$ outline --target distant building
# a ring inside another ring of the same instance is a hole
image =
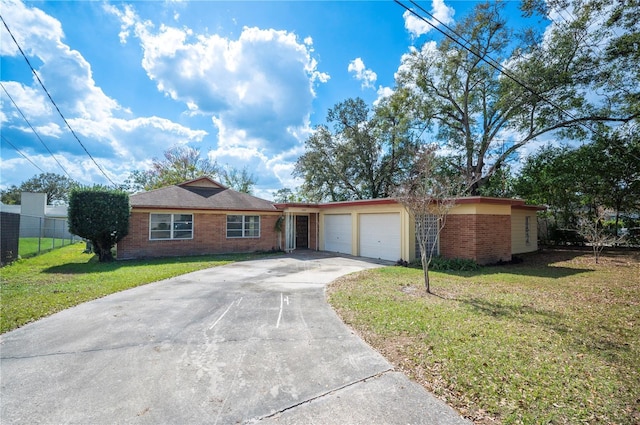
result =
[[[7,205],[0,203],[0,211],[9,213],[20,214],[20,237],[42,237],[69,238],[73,235],[69,234],[67,221],[68,211],[68,205],[47,205],[47,193],[39,193],[21,192],[21,205]]]

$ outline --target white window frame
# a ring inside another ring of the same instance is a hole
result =
[[[194,232],[194,215],[191,213],[150,213],[149,218],[149,240],[157,241],[178,240],[192,240]],[[153,217],[155,215],[168,215],[170,218],[169,229],[152,229]],[[153,237],[153,231],[169,231],[169,237]],[[190,223],[191,225],[190,229],[179,229],[175,227],[181,223]],[[179,232],[190,232],[190,237],[176,237],[175,234]],[[177,219],[177,217],[183,216],[187,215],[191,217],[191,219],[186,221]]]
[[[261,232],[261,216],[259,215],[228,214],[226,224],[226,238],[228,239],[251,238],[255,239],[260,238]],[[230,217],[240,217],[241,222],[233,222],[230,224],[241,224],[240,228],[229,228],[230,220],[229,222]],[[256,230],[252,228],[250,218],[257,218],[257,236],[249,233]],[[230,230],[234,232],[240,231],[240,234],[235,236],[229,236],[229,232]]]

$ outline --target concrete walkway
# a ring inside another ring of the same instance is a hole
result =
[[[74,307],[0,336],[1,424],[104,424],[123,423],[146,424],[311,424],[468,424],[458,414],[400,373],[354,334],[340,320],[324,299],[324,285],[344,274],[379,266],[361,259],[308,252],[212,268],[132,289]]]

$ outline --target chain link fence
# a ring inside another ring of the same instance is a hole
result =
[[[68,232],[68,222],[66,219],[21,215],[20,220],[19,243],[19,255],[23,258],[37,255],[50,250],[81,241],[83,239]]]

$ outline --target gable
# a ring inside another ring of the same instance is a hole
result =
[[[187,188],[199,188],[220,189],[226,189],[228,188],[208,177],[200,177],[200,178],[185,182],[178,185],[179,186]]]

